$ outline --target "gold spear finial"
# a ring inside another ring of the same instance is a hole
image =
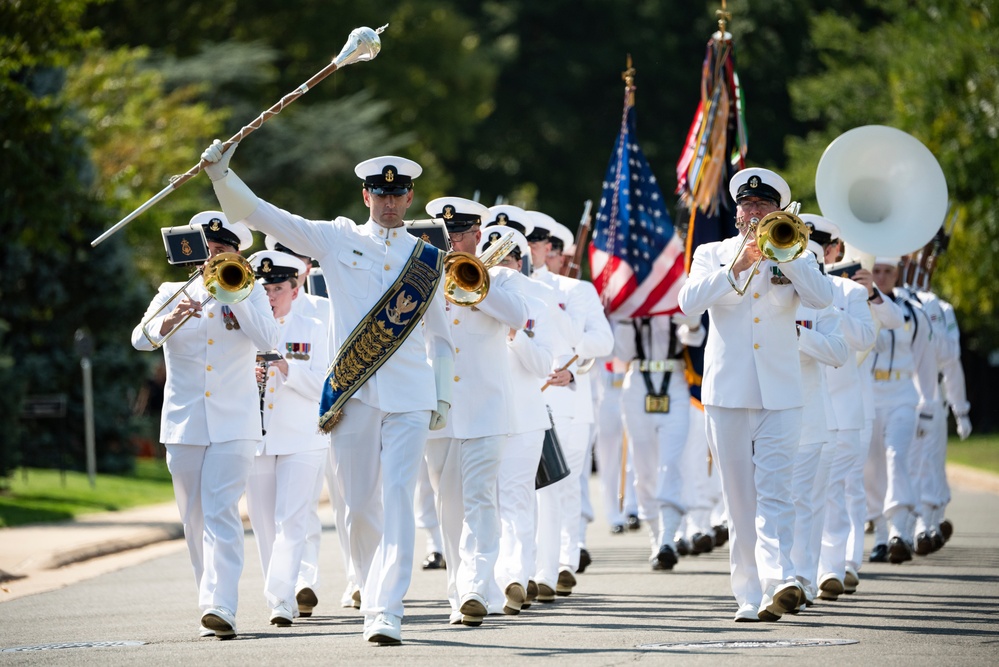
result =
[[[626,69],[621,75],[626,85],[626,91],[628,96],[627,103],[630,106],[634,106],[634,96],[635,86],[634,82],[636,74],[636,70],[633,66],[631,54],[629,52],[626,59]]]
[[[723,38],[727,33],[727,23],[730,22],[732,17],[731,13],[727,11],[727,0],[721,0],[721,8],[715,11],[715,13],[718,19],[718,32]]]

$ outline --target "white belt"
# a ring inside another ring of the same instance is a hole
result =
[[[686,369],[684,360],[676,359],[670,359],[668,360],[635,360],[629,363],[631,371],[650,372],[682,372]]]

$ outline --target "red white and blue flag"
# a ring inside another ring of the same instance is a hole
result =
[[[634,86],[625,89],[625,104],[620,131],[604,179],[602,196],[594,227],[590,250],[591,279],[604,304],[607,317],[630,318],[674,313],[678,310],[677,295],[685,277],[684,244],[676,233],[660,188],[638,144],[635,126]]]

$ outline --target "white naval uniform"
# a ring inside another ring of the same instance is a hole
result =
[[[318,592],[321,580],[319,565],[319,556],[322,528],[323,527],[317,511],[308,521],[305,548],[302,556],[296,588],[296,592],[306,588]],[[330,457],[330,448],[327,447],[324,473],[317,482],[316,497],[321,497],[324,481],[327,488],[329,501],[334,512],[334,521],[345,564],[349,562],[349,553],[347,545],[342,537],[345,533],[342,523],[343,502],[332,481],[332,461]],[[300,290],[298,297],[292,303],[292,313],[303,316],[318,319],[323,325],[323,332],[329,332],[332,317],[330,299]],[[324,354],[327,360],[332,359],[335,353],[330,344],[330,337],[326,333],[320,342],[325,346]],[[318,413],[318,399],[315,412]],[[348,565],[346,571],[351,571]]]
[[[327,329],[321,320],[292,313],[277,319],[282,334],[277,349],[289,365],[287,377],[275,365],[267,368],[262,407],[264,438],[257,449],[247,486],[247,505],[265,579],[263,592],[271,610],[283,605],[293,611],[297,610],[295,593],[309,528],[313,521],[318,521],[318,503],[329,450],[329,436],[318,431],[315,420],[328,365]]]
[[[623,508],[619,497],[621,490],[621,471],[625,430],[621,404],[622,390],[626,365],[613,357],[597,360],[592,382],[595,404],[595,454],[603,495],[604,515],[612,529],[625,526],[629,498],[637,513],[633,479],[627,479],[628,469],[626,465],[625,502]],[[629,461],[631,456],[629,447]]]
[[[192,317],[163,344],[166,378],[159,439],[166,445],[168,463],[199,592],[199,604],[202,611],[215,607],[237,611],[238,583],[243,565],[243,528],[237,503],[244,491],[257,443],[262,439],[258,391],[254,370],[257,350],[273,349],[280,334],[263,289],[254,288],[245,300],[225,307],[214,299],[204,306],[200,317]],[[143,322],[170,299],[181,283],[163,283],[147,309]],[[131,343],[137,350],[153,350],[138,324],[132,332]],[[169,305],[147,328],[159,342],[159,329],[173,308]],[[187,288],[191,298],[202,301],[209,295],[200,283]],[[240,328],[226,329],[227,313],[234,314]]]
[[[877,453],[884,452],[886,476],[878,485],[885,484],[882,514],[887,521],[889,530],[888,538],[900,537],[907,542],[912,542],[917,498],[912,484],[910,452],[916,433],[920,395],[916,385],[916,373],[925,354],[933,354],[931,325],[928,318],[918,304],[907,303],[900,293],[896,298],[903,310],[905,323],[900,329],[879,331],[875,346],[872,365],[875,414],[871,446]]]
[[[791,556],[797,579],[804,589],[809,600],[813,599],[818,593],[817,573],[828,478],[831,431],[837,427],[826,381],[825,368],[842,366],[847,360],[849,350],[840,327],[840,313],[832,306],[819,310],[800,306],[796,315],[799,328],[799,343],[803,395],[805,399],[802,415],[802,429],[792,477],[792,495],[795,511],[795,527]]]
[[[431,434],[426,446],[426,458],[430,480],[434,487],[447,565],[447,593],[453,615],[466,601],[475,600],[486,607],[499,552],[500,528],[497,487],[501,450],[508,434],[513,407],[510,399],[515,390],[509,364],[504,363],[509,330],[522,327],[529,318],[527,304],[516,286],[520,273],[498,265],[489,270],[490,284],[486,297],[473,308],[447,304],[455,353],[452,402],[448,423],[444,428]]]
[[[741,244],[741,235],[722,241],[697,247],[688,278],[679,293],[679,303],[685,315],[696,316],[708,309],[711,323],[706,344],[701,400],[706,410],[708,438],[717,462],[730,522],[730,561],[733,593],[739,606],[760,605],[780,584],[796,581],[790,555],[794,516],[788,485],[801,429],[801,377],[794,320],[798,304],[821,309],[832,303],[832,288],[810,253],[778,266],[792,284],[776,285],[771,282],[772,261],[764,261],[742,297],[729,285],[726,274]]]
[[[538,584],[554,585],[560,571],[575,572],[578,567],[581,517],[580,475],[589,474],[584,468],[593,420],[593,405],[589,374],[576,372],[577,365],[584,360],[609,355],[613,347],[613,335],[596,291],[591,283],[553,274],[544,266],[533,273],[532,277],[561,291],[565,299],[565,308],[572,324],[572,333],[568,342],[578,359],[570,369],[574,376],[573,387],[550,387],[545,393],[555,419],[556,430],[571,474],[566,479],[539,490],[538,567],[535,579]],[[557,358],[554,370],[564,365],[568,358]],[[558,531],[554,529],[555,515],[558,520]]]
[[[684,501],[681,463],[686,444],[689,421],[689,392],[682,353],[684,345],[698,346],[704,342],[704,330],[700,327],[693,333],[685,326],[675,326],[668,314],[654,317],[617,322],[614,327],[614,356],[629,364],[622,389],[621,407],[634,462],[635,485],[640,517],[649,523],[651,554],[655,556],[663,545],[673,549],[674,539],[686,510]],[[669,411],[660,413],[646,412],[646,396],[650,393],[645,377],[651,382],[653,394],[659,395],[663,390],[669,401]],[[642,363],[659,365],[648,368],[643,372]],[[663,369],[670,366],[667,384],[663,386],[667,374]],[[637,338],[641,336],[641,349]]]
[[[518,328],[512,340],[508,339],[506,361],[509,366],[514,389],[510,399],[512,413],[506,440],[502,447],[499,474],[497,482],[501,532],[499,556],[496,562],[494,583],[490,590],[488,609],[490,613],[499,613],[505,605],[505,590],[515,582],[526,588],[534,573],[536,554],[536,503],[535,480],[540,460],[545,431],[551,423],[541,388],[553,367],[558,329],[568,327],[568,315],[557,307],[557,299],[552,288],[521,275],[515,284],[525,297],[532,329]]]
[[[851,525],[847,502],[848,479],[852,477],[857,485],[862,484],[863,465],[867,452],[866,444],[862,445],[860,436],[864,423],[864,407],[861,386],[864,381],[859,374],[857,354],[867,351],[873,346],[876,334],[876,324],[867,301],[868,295],[865,287],[851,280],[830,275],[834,290],[833,306],[841,313],[840,328],[850,353],[846,362],[839,366],[826,366],[825,375],[835,417],[835,429],[831,435],[827,490],[818,573],[818,583],[831,576],[843,584],[847,563],[847,546]]]
[[[382,612],[400,617],[404,615],[403,599],[411,579],[415,536],[414,495],[417,473],[423,454],[431,411],[436,410],[438,398],[434,372],[427,353],[434,359],[452,358],[454,350],[445,316],[443,292],[440,284],[422,321],[392,355],[344,405],[342,419],[335,427],[331,440],[337,486],[345,501],[345,528],[353,565],[361,591],[361,611],[369,619]],[[349,334],[400,276],[417,242],[403,227],[387,229],[370,220],[360,226],[341,216],[332,221],[310,221],[258,199],[256,209],[244,219],[249,227],[275,236],[290,246],[319,260],[326,280],[332,308],[331,334],[333,349],[339,350]],[[216,180],[216,191],[227,186]]]

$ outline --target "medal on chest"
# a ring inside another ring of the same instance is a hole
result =
[[[228,305],[223,305],[222,308],[223,321],[227,330],[240,330],[240,325],[235,315]]]

